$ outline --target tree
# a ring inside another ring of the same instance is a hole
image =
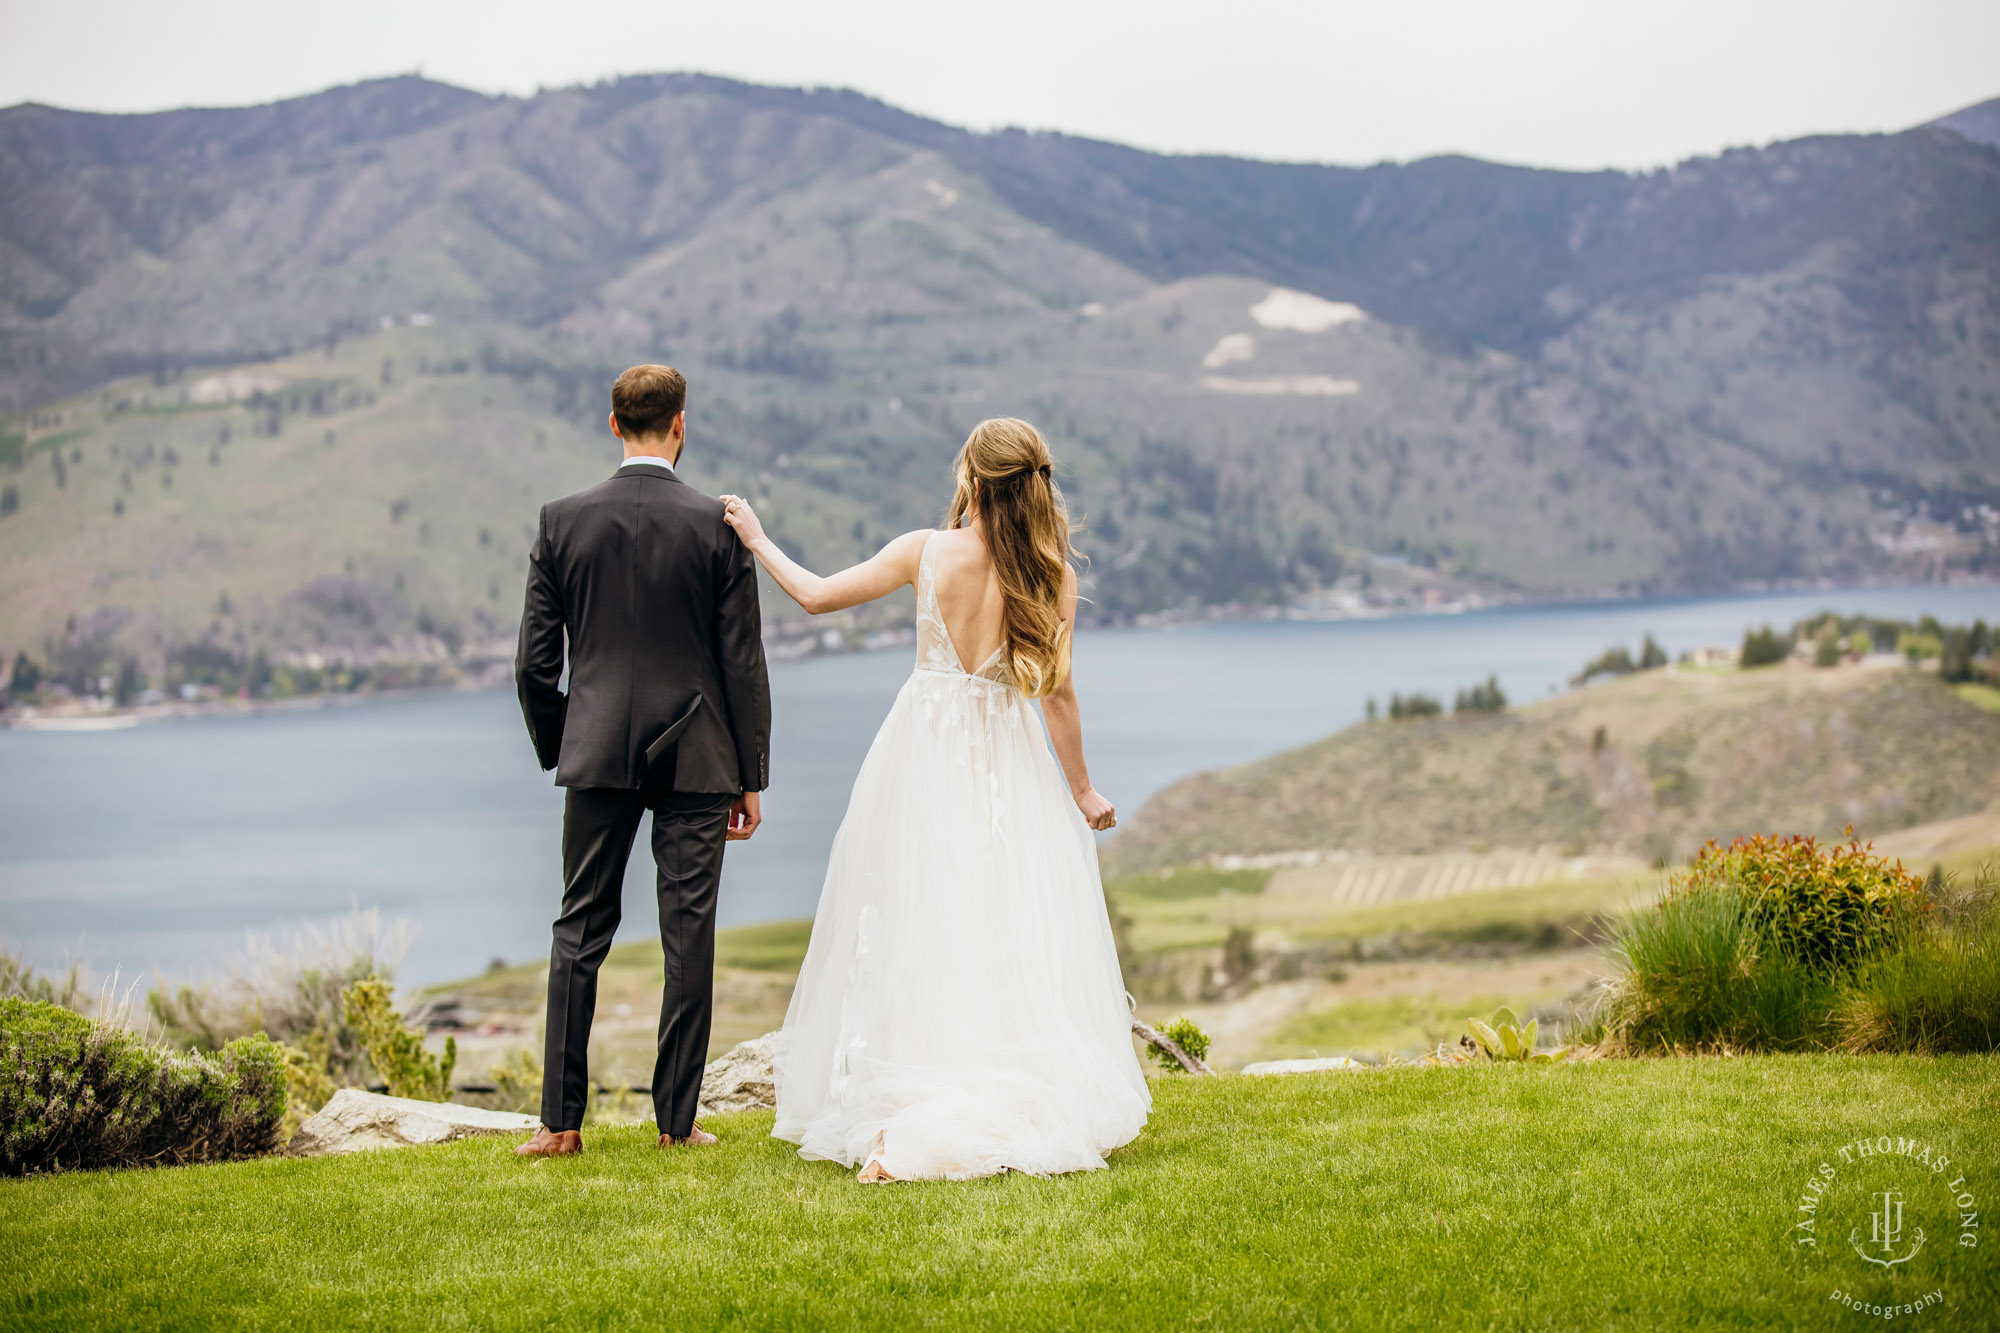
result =
[[[1579,675],[1572,680],[1572,684],[1579,685],[1586,684],[1597,676],[1608,675],[1620,676],[1630,674],[1639,669],[1633,660],[1628,649],[1620,644],[1607,649],[1602,655],[1587,664]]]
[[[1419,692],[1406,697],[1392,693],[1388,716],[1393,720],[1399,720],[1438,715],[1443,711],[1441,702],[1437,698]]]
[[[128,657],[121,662],[114,686],[114,701],[119,707],[129,706],[146,686],[135,660]]]
[[[1669,660],[1668,656],[1652,635],[1648,632],[1644,638],[1641,654],[1638,665],[1640,670],[1652,670],[1666,666]]]
[[[1747,632],[1739,657],[1739,665],[1747,669],[1783,662],[1791,654],[1794,641],[1791,634],[1779,635],[1768,623],[1759,628]]]
[[[17,654],[13,667],[9,688],[10,692],[18,696],[33,694],[39,687],[43,676],[38,665],[26,654],[25,650],[20,650]]]
[[[1940,678],[1946,682],[1957,683],[1976,679],[1971,631],[1961,628],[1953,628],[1944,632],[1940,654]]]
[[[1485,683],[1458,692],[1454,702],[1454,713],[1496,713],[1504,711],[1507,706],[1507,700],[1497,681],[1497,676],[1490,675]]]

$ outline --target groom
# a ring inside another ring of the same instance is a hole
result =
[[[671,367],[641,364],[625,371],[612,386],[610,428],[623,443],[625,462],[609,480],[543,507],[532,552],[516,667],[521,704],[539,762],[567,789],[562,842],[565,887],[551,952],[541,1129],[518,1153],[554,1157],[582,1151],[580,1128],[588,1096],[587,1053],[600,966],[619,923],[623,879],[637,828],[650,810],[665,977],[652,1091],[662,1145],[716,1142],[693,1123],[710,1032],[716,896],[725,841],[749,839],[761,821],[760,792],[767,785],[770,705],[753,558],[723,520],[723,504],[680,480],[675,470],[685,444],[685,379]],[[570,690],[561,691],[567,635]]]

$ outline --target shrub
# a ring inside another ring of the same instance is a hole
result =
[[[1940,678],[1948,683],[1962,683],[1980,679],[1983,674],[1976,663],[1980,642],[1987,632],[1983,622],[1976,622],[1972,629],[1956,628],[1947,630],[1943,636],[1940,654]]]
[[[283,1059],[277,1046],[260,1034],[232,1041],[216,1056],[181,1053],[149,1042],[129,1030],[91,1020],[58,1006],[17,997],[0,1001],[0,1174],[17,1175],[55,1170],[215,1161],[258,1155],[276,1147],[286,1107]]]
[[[1585,684],[1600,675],[1619,676],[1631,674],[1639,670],[1628,649],[1619,644],[1608,649],[1597,658],[1587,663],[1580,674],[1572,680],[1572,684]],[[1652,643],[1649,635],[1647,642]]]
[[[1743,1049],[1796,1049],[1826,1044],[1827,1013],[1832,1001],[1832,980],[1769,944],[1756,925],[1752,901],[1741,885],[1724,880],[1696,882],[1666,896],[1654,908],[1640,910],[1624,922],[1615,946],[1624,974],[1608,1001],[1608,1017],[1615,1044],[1634,1050],[1659,1052],[1720,1047]]]
[[[533,1113],[539,1109],[544,1077],[542,1062],[530,1051],[524,1048],[516,1048],[491,1070],[490,1075],[501,1108],[519,1113]]]
[[[1161,1026],[1157,1031],[1179,1045],[1183,1051],[1198,1061],[1205,1061],[1212,1045],[1212,1039],[1194,1020],[1182,1015]],[[1150,1058],[1165,1071],[1172,1073],[1184,1072],[1180,1064],[1166,1051],[1149,1044],[1146,1049]]]
[[[405,1025],[392,1007],[389,986],[381,977],[371,976],[356,982],[342,995],[347,1022],[359,1032],[368,1055],[391,1095],[439,1102],[450,1099],[450,1077],[456,1061],[456,1039],[448,1036],[442,1057],[434,1057],[424,1050],[422,1033]]]
[[[1757,837],[1721,848],[1711,843],[1655,907],[1626,919],[1617,938],[1624,973],[1605,1010],[1615,1045],[1642,1051],[1713,1048],[1784,1050],[1831,1047],[1918,1052],[1991,1050],[2000,1038],[2000,924],[1992,872],[1967,896],[1936,875],[1936,904],[1926,898],[1924,882],[1854,841],[1821,851],[1810,838]]]
[[[1913,663],[1939,657],[1943,648],[1939,636],[1928,633],[1906,631],[1899,636],[1896,650]]]
[[[1398,694],[1392,694],[1388,712],[1391,720],[1398,720],[1437,715],[1442,712],[1442,704],[1437,698],[1421,693],[1414,693],[1406,698]]]
[[[73,961],[64,976],[58,980],[39,974],[35,968],[11,948],[0,948],[0,999],[19,997],[77,1009],[84,998],[80,964]]]
[[[2000,884],[1995,865],[1987,864],[1971,894],[1959,899],[1949,881],[1939,884],[1945,919],[1932,929],[1913,929],[1905,943],[1859,970],[1836,1013],[1840,1046],[1851,1051],[1888,1051],[1933,1054],[2000,1050]]]
[[[1669,879],[1668,899],[1703,887],[1732,885],[1740,889],[1750,925],[1782,952],[1817,970],[1848,968],[1888,945],[1910,914],[1928,911],[1921,879],[1872,853],[1872,847],[1852,838],[1848,843],[1821,850],[1813,837],[1760,835],[1737,839],[1725,849],[1710,841],[1685,871]]]
[[[1779,663],[1789,658],[1795,641],[1791,634],[1779,635],[1767,624],[1758,629],[1747,632],[1739,655],[1739,665],[1747,669]]]
[[[287,1100],[281,1140],[288,1144],[304,1121],[325,1105],[336,1090],[333,1079],[326,1073],[326,1061],[324,1053],[281,1044],[278,1048],[283,1062]]]
[[[236,1037],[262,1030],[275,1040],[318,1058],[328,1079],[338,1086],[365,1082],[368,1060],[361,1034],[346,1018],[345,990],[371,975],[386,977],[408,944],[408,928],[400,922],[385,926],[377,912],[360,911],[325,925],[302,927],[282,935],[249,937],[240,961],[220,987],[157,988],[147,996],[147,1007],[171,1043],[214,1051]]]

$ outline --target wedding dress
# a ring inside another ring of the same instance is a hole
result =
[[[899,693],[858,774],[831,856],[807,952],[776,1048],[776,1137],[798,1144],[800,1156],[857,1165],[874,1160],[893,1177],[966,1179],[1011,1170],[1041,1175],[1102,1168],[1105,1153],[1135,1138],[1147,1118],[1151,1100],[1131,1042],[1128,1008],[1099,876],[1094,840],[1051,754],[1033,704],[1012,685],[1001,649],[972,673],[961,665],[938,608],[931,541],[918,561],[916,669]]]

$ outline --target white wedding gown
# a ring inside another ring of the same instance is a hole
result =
[[[971,674],[960,663],[938,610],[931,543],[926,543],[917,584],[917,668],[902,688],[861,767],[833,849],[807,952],[777,1045],[775,1137],[798,1144],[800,1156],[856,1166],[872,1159],[897,1179],[966,1179],[1011,1170],[1041,1175],[1104,1168],[1104,1154],[1136,1137],[1147,1117],[1151,1100],[1131,1042],[1129,1013],[1099,876],[1094,841],[1048,748],[1036,708],[1010,683],[1000,651]]]

